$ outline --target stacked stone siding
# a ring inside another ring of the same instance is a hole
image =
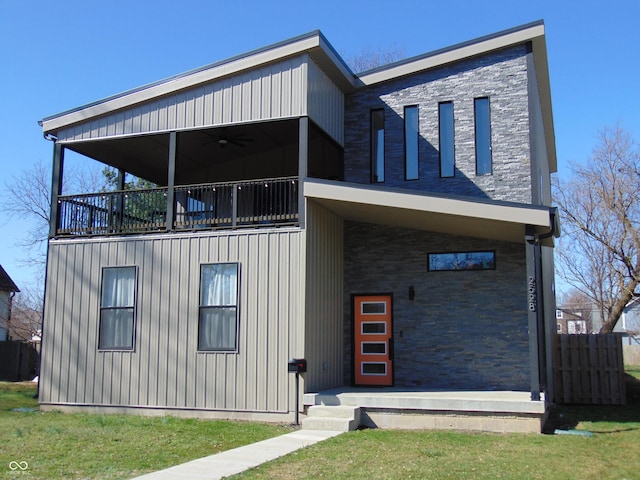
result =
[[[529,386],[529,352],[526,301],[526,278],[524,245],[453,236],[386,226],[347,222],[345,228],[345,383],[351,383],[351,360],[352,340],[351,295],[359,293],[392,293],[395,349],[394,363],[395,385],[402,387],[493,390],[502,389],[527,391]],[[428,272],[427,267],[427,253],[471,250],[495,250],[497,269],[482,271]],[[409,286],[414,286],[415,298],[409,301]]]
[[[382,108],[385,113],[385,185],[426,191],[528,203],[532,201],[531,155],[529,134],[530,130],[527,82],[527,52],[525,44],[480,57],[366,88],[347,96],[345,112],[345,181],[370,184],[370,110]],[[474,98],[489,97],[491,112],[491,132],[493,171],[491,175],[475,175]],[[455,178],[439,178],[438,102],[452,101],[454,105],[455,133]],[[404,106],[417,105],[419,109],[419,180],[405,180],[404,152]]]

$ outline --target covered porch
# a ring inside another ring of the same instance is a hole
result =
[[[360,410],[359,425],[384,428],[429,428],[507,432],[512,431],[540,432],[545,415],[548,364],[547,359],[548,310],[553,303],[552,297],[541,293],[552,285],[542,274],[540,251],[543,245],[553,245],[554,211],[548,207],[434,194],[329,181],[307,179],[304,185],[305,196],[345,220],[344,246],[345,252],[343,383],[330,390],[320,387],[305,390],[304,403],[309,413],[315,416],[319,406],[330,410],[323,415],[332,416],[331,407],[348,407]],[[386,364],[392,378],[388,387],[372,387],[356,374],[364,372],[364,354],[370,354],[354,312],[359,311],[355,300],[364,295],[390,297],[393,316],[390,324],[381,330],[392,335],[376,353],[387,357],[374,360]],[[431,269],[428,259],[432,252],[491,252],[496,262],[486,268]]]
[[[118,138],[56,142],[54,149],[54,176],[50,237],[135,234],[204,229],[300,225],[300,178],[309,177],[342,179],[342,149],[305,116],[298,119],[251,123],[221,127]],[[93,192],[70,192],[64,177],[65,152],[113,170],[114,177],[109,181],[105,173],[104,186],[96,185]]]

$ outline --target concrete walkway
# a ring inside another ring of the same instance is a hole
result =
[[[293,432],[266,440],[195,460],[163,470],[136,477],[136,480],[212,480],[219,479],[240,473],[248,469],[280,457],[299,449],[319,442],[343,433],[338,431],[298,430]]]

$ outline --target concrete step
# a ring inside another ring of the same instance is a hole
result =
[[[309,407],[308,416],[302,420],[302,428],[311,430],[353,431],[360,425],[360,407],[338,406],[326,406],[316,405]]]

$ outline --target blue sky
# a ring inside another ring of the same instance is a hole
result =
[[[545,21],[560,176],[566,175],[568,161],[587,161],[600,128],[618,123],[640,139],[640,3],[636,0],[583,1],[543,0],[524,2],[491,0],[405,1],[247,1],[123,1],[63,0],[54,3],[42,1],[0,0],[0,39],[2,62],[0,69],[0,130],[4,134],[0,146],[0,186],[36,162],[51,162],[53,144],[43,139],[37,120],[139,86],[320,28],[340,54],[356,53],[367,47],[401,47],[409,57],[540,19]],[[23,219],[10,221],[0,208],[0,263],[20,287],[34,284],[34,272],[18,263],[25,254],[14,243],[29,227]]]

